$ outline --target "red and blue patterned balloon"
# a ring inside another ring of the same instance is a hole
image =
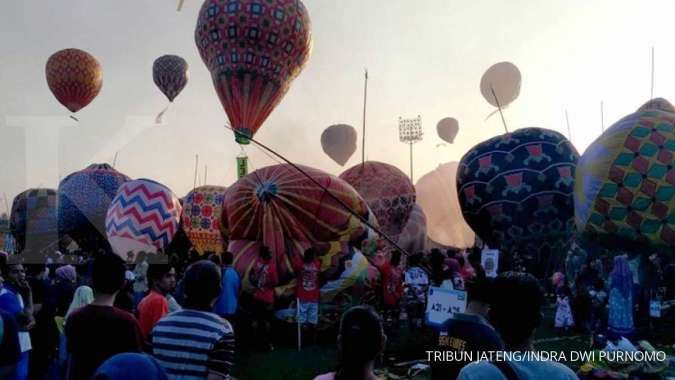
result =
[[[574,233],[574,219],[573,196],[575,167],[579,156],[573,145],[561,133],[541,128],[525,128],[484,141],[472,148],[461,160],[457,174],[457,185],[460,204],[465,220],[481,239],[492,247],[501,249],[507,253],[516,251],[535,253],[544,248],[567,244]]]
[[[107,211],[120,186],[130,178],[119,172],[107,164],[93,164],[82,170],[70,174],[61,181],[57,192],[58,196],[58,222],[59,234],[68,235],[77,242],[82,249],[93,249],[100,248],[101,243],[105,244],[105,219]]]
[[[211,73],[214,86],[234,130],[237,143],[248,144],[248,138],[252,137],[285,95],[294,79],[302,70],[309,57],[311,48],[311,28],[309,16],[301,0],[241,0],[235,1],[205,0],[200,10],[195,31],[195,42],[204,62]]]

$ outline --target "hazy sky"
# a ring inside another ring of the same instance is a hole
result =
[[[256,137],[294,161],[337,174],[360,161],[360,149],[342,169],[323,154],[319,141],[322,130],[333,123],[349,123],[361,130],[363,69],[370,70],[366,151],[367,159],[392,163],[408,173],[408,147],[398,142],[397,117],[422,115],[425,137],[416,147],[415,178],[445,162],[458,160],[472,145],[504,131],[497,116],[484,120],[492,110],[479,93],[480,76],[491,65],[504,59],[517,64],[523,75],[521,95],[504,113],[511,129],[536,125],[566,133],[564,109],[569,111],[573,142],[581,152],[600,132],[600,100],[604,101],[606,126],[648,101],[650,89],[650,48],[656,47],[655,96],[675,98],[675,55],[672,50],[672,17],[675,12],[675,1],[503,0],[304,0],[312,20],[313,52],[308,64]],[[183,12],[176,12],[176,0],[4,0],[0,16],[0,191],[11,201],[15,194],[29,187],[57,187],[58,179],[93,162],[111,162],[118,151],[117,168],[133,178],[146,177],[165,183],[180,197],[192,188],[195,156],[198,152],[201,177],[207,164],[209,184],[230,185],[235,179],[235,158],[239,151],[231,133],[222,127],[226,117],[213,90],[210,75],[198,55],[193,36],[200,0],[185,0]],[[51,95],[44,78],[45,60],[57,50],[73,46],[94,54],[104,67],[103,91],[88,107],[78,113],[80,125],[60,126],[69,114]],[[191,81],[167,113],[167,125],[153,127],[142,120],[151,120],[167,103],[152,81],[151,69],[154,59],[163,54],[179,54],[190,63]],[[447,115],[459,119],[461,129],[454,145],[437,148],[436,122]],[[275,163],[253,146],[247,147],[252,169]]]

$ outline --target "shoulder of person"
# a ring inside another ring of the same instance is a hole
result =
[[[474,362],[470,363],[462,368],[457,378],[459,380],[486,379],[492,379],[496,380],[501,379],[506,379],[501,370],[494,365],[488,362],[482,361],[478,362]]]
[[[553,361],[549,361],[551,362],[547,362],[552,366],[550,367],[556,368],[556,369],[552,371],[555,372],[559,373],[562,377],[558,377],[556,373],[556,378],[565,379],[563,380],[572,379],[578,379],[578,377],[572,369],[561,363]]]
[[[314,380],[333,380],[335,375],[334,371],[329,373],[327,373],[319,375],[314,378]]]

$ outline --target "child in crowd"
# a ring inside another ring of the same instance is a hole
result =
[[[568,286],[564,286],[559,289],[557,296],[557,305],[555,317],[555,328],[562,331],[567,332],[570,327],[574,326],[574,322],[571,309],[570,302],[571,292]]]

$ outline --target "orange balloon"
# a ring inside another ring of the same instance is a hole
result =
[[[50,89],[58,101],[69,110],[74,113],[85,107],[97,96],[101,89],[102,85],[102,68],[98,61],[90,54],[84,51],[77,49],[66,49],[54,53],[48,60],[46,66],[46,77],[48,85]]]

